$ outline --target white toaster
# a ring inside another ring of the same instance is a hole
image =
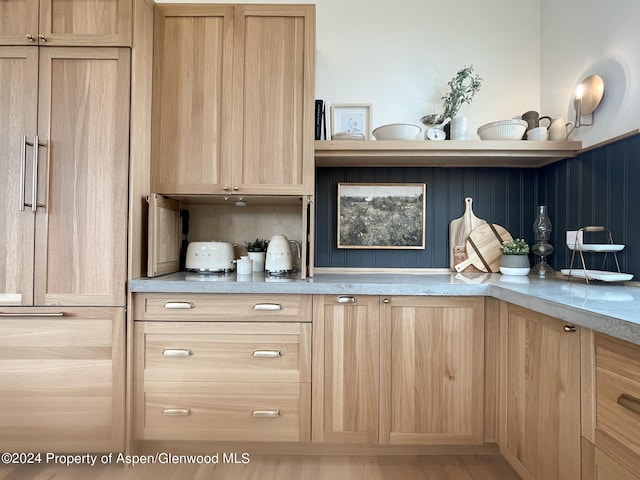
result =
[[[234,249],[232,243],[213,241],[205,242],[191,242],[188,244],[185,262],[185,267],[187,271],[205,273],[216,273],[229,272],[235,270],[234,255]]]

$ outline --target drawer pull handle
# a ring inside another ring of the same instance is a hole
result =
[[[191,415],[191,410],[187,408],[166,408],[162,410],[162,414],[165,416],[187,416]]]
[[[189,349],[163,349],[162,354],[162,355],[166,356],[175,357],[187,357],[193,355],[192,351]]]
[[[257,311],[277,311],[282,310],[282,306],[280,304],[274,303],[260,303],[254,305],[253,309]]]
[[[257,351],[253,351],[253,357],[258,358],[277,358],[282,356],[282,352],[279,350],[255,350]]]
[[[254,410],[252,416],[258,418],[276,418],[280,416],[280,412],[279,408],[274,410]]]
[[[623,407],[637,414],[640,414],[640,399],[628,394],[623,394],[618,397],[617,402],[619,404]]]
[[[29,317],[40,318],[57,318],[66,316],[64,312],[30,313],[14,313],[0,312],[0,317],[5,318],[20,318],[24,317],[25,318]]]
[[[191,309],[195,308],[195,306],[192,302],[174,301],[172,302],[165,302],[164,307],[166,309]]]
[[[565,325],[563,328],[564,332],[571,333],[576,333],[576,327],[571,325]]]
[[[356,298],[352,296],[338,296],[336,300],[339,303],[356,303]]]

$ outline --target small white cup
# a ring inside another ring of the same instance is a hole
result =
[[[253,271],[253,261],[247,256],[243,256],[236,262],[237,268],[237,275],[252,275]]]
[[[537,127],[532,129],[531,129],[526,132],[526,139],[534,141],[543,141],[548,140],[549,133],[547,127]]]

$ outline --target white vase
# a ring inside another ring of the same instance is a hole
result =
[[[504,255],[504,253],[501,257],[500,268],[500,272],[506,275],[528,275],[530,268],[530,264],[528,255]]]
[[[452,140],[467,140],[467,126],[468,122],[466,116],[459,116],[451,119],[450,134]]]
[[[260,272],[264,271],[266,255],[266,252],[248,252],[248,255],[251,260],[253,260],[253,272]]]

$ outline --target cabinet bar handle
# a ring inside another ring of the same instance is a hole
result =
[[[27,140],[25,135],[23,135],[22,138],[21,164],[20,175],[19,193],[20,201],[19,199],[20,205],[19,210],[24,212],[25,208],[25,186],[26,164],[26,154]]]
[[[338,296],[335,300],[339,303],[356,303],[356,298],[352,296]]]
[[[40,34],[39,37],[39,38],[42,42],[46,42],[47,40],[46,36],[44,34]]]
[[[29,317],[48,318],[57,318],[66,316],[64,312],[39,313],[10,313],[0,312],[0,317],[11,318]]]
[[[46,205],[37,203],[38,170],[38,165],[39,161],[38,157],[39,153],[39,146],[46,147],[46,145],[39,142],[39,137],[35,134],[33,143],[31,143],[26,140],[26,136],[23,136],[22,155],[22,163],[20,177],[20,184],[19,188],[20,192],[20,210],[24,212],[25,206],[31,206],[32,212],[36,212],[38,206],[43,207]],[[33,171],[32,174],[32,197],[30,205],[25,203],[25,187],[26,153],[26,146],[32,146],[34,150],[32,164]]]
[[[257,351],[253,351],[253,357],[258,358],[277,358],[282,356],[282,352],[279,350],[255,350]]]
[[[32,212],[36,212],[37,208],[37,196],[38,174],[38,156],[39,150],[38,146],[39,144],[38,137],[37,134],[34,138],[33,147],[34,151],[33,158],[33,164],[32,187],[32,201],[31,206]]]
[[[605,230],[605,227],[603,226],[586,226],[588,227],[584,227],[584,230],[588,232],[601,232]]]
[[[571,325],[565,325],[563,328],[564,331],[568,333],[575,333],[576,331],[576,327]]]
[[[195,305],[191,302],[177,301],[174,301],[170,302],[165,302],[164,304],[164,308],[167,309],[191,309],[195,308]]]
[[[280,304],[274,303],[260,303],[254,305],[253,309],[257,311],[277,311],[282,310],[282,306]]]
[[[628,394],[622,394],[617,398],[617,403],[623,407],[637,414],[640,414],[640,399]]]
[[[175,357],[187,357],[193,355],[191,349],[163,349],[162,354],[162,355],[166,356]]]
[[[276,418],[280,416],[280,412],[279,408],[274,410],[254,410],[252,415],[253,417],[262,418]]]
[[[26,34],[26,39],[30,41],[30,42],[34,42],[34,38],[32,34]]]
[[[191,414],[191,410],[187,408],[166,408],[162,410],[162,414],[165,416],[188,416]]]

